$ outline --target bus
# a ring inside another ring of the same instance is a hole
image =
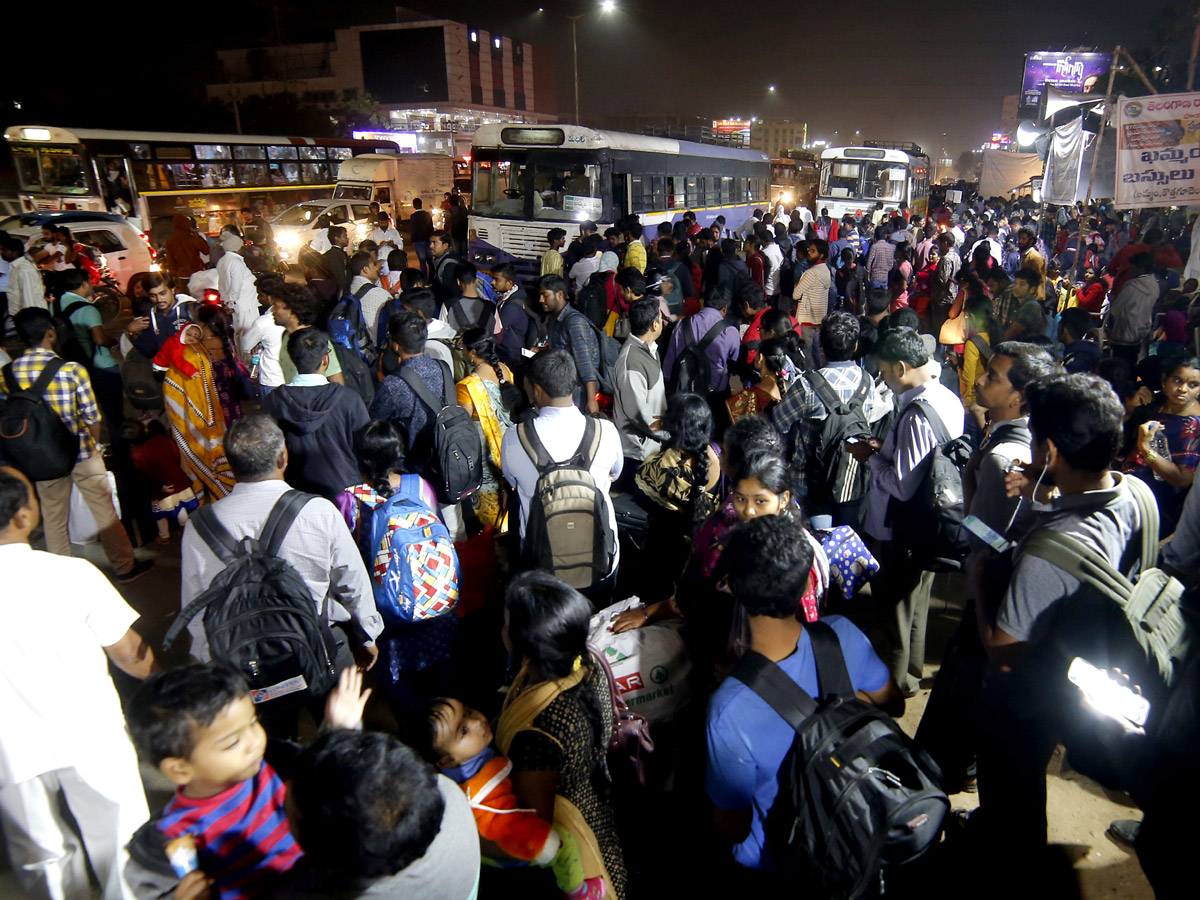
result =
[[[828,208],[830,216],[837,218],[860,213],[868,218],[878,202],[885,209],[906,209],[924,214],[928,211],[930,176],[930,159],[915,143],[867,142],[860,146],[828,148],[822,152],[817,204],[821,208]]]
[[[472,260],[484,267],[512,261],[523,275],[536,274],[538,261],[547,248],[546,234],[553,226],[565,229],[569,240],[578,235],[579,221],[594,220],[600,232],[632,212],[638,215],[648,237],[652,237],[657,223],[674,221],[690,208],[701,225],[710,225],[722,214],[729,229],[738,228],[756,206],[766,206],[771,168],[766,154],[757,151],[560,124],[540,126],[484,125],[475,132],[471,155],[472,175],[470,229]]]
[[[244,206],[259,207],[268,220],[277,211],[306,200],[331,196],[340,163],[358,154],[395,152],[397,146],[391,141],[116,131],[15,125],[4,132],[18,177],[20,203],[23,212],[63,210],[112,212],[127,216],[159,246],[171,229],[171,217],[177,213],[196,217],[200,230],[216,235],[223,225],[237,222],[237,213]]]
[[[806,206],[815,214],[814,204],[816,199],[817,169],[814,158],[807,153],[799,157],[785,158],[772,158],[770,162],[771,168],[770,199],[772,207],[782,202],[789,210],[797,206]]]

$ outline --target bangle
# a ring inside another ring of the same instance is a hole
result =
[[[1152,464],[1159,456],[1152,450],[1143,451],[1143,460],[1148,465]]]
[[[648,607],[643,603],[640,608],[643,613],[644,618],[647,622],[649,618]]]

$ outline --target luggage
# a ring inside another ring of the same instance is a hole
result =
[[[51,480],[67,476],[73,470],[80,453],[80,438],[67,425],[46,399],[46,392],[56,375],[65,363],[64,359],[50,359],[27,390],[20,389],[10,365],[4,367],[4,378],[9,391],[7,397],[0,401],[0,457],[8,461],[33,482]]]
[[[416,372],[403,366],[398,374],[435,416],[433,444],[434,448],[433,468],[436,475],[434,486],[440,502],[447,505],[460,502],[478,491],[482,482],[483,450],[482,438],[476,423],[464,409],[458,405],[449,369],[443,362],[443,399],[439,401]]]
[[[712,378],[711,363],[707,356],[707,349],[730,324],[723,318],[718,321],[697,341],[690,320],[684,320],[678,325],[683,331],[683,346],[675,363],[670,386],[670,393],[694,393],[706,397],[712,390]]]

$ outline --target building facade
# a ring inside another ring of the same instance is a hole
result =
[[[787,158],[791,150],[806,147],[806,128],[803,122],[786,119],[753,119],[750,130],[749,145],[752,149],[761,150],[772,158]]]

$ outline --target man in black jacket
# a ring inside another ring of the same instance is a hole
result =
[[[298,374],[291,382],[276,389],[262,400],[262,409],[277,421],[284,433],[288,454],[288,463],[284,478],[292,487],[333,499],[340,491],[358,482],[360,477],[353,449],[353,435],[370,421],[360,396],[345,386],[329,382],[324,374],[329,364],[329,336],[317,328],[303,328],[288,336],[288,350]]]
[[[410,234],[412,243],[417,256],[422,275],[427,281],[432,271],[432,259],[430,243],[434,228],[432,216],[429,211],[423,209],[423,201],[419,197],[413,199],[413,212],[409,220],[411,230]]]

